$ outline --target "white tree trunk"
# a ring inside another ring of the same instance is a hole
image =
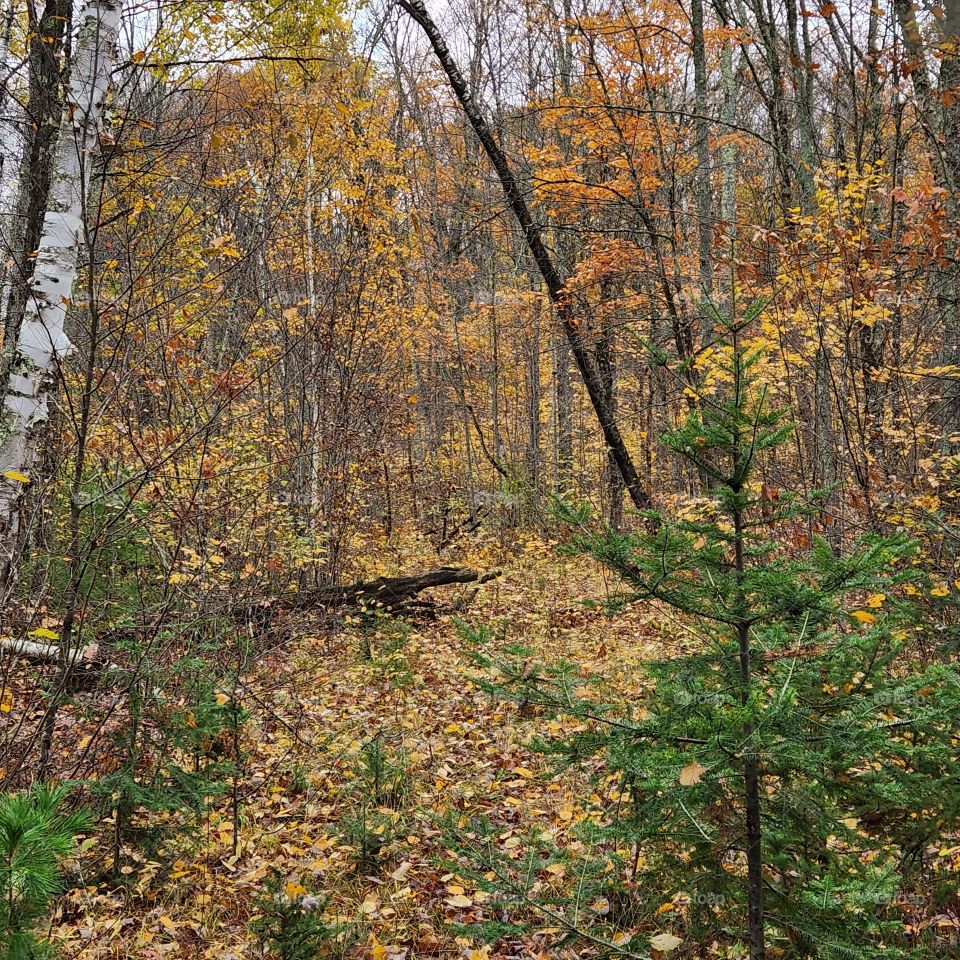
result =
[[[19,534],[19,513],[25,479],[30,477],[39,438],[48,419],[50,404],[55,399],[58,365],[72,350],[63,326],[76,278],[83,231],[83,218],[92,162],[118,40],[121,0],[87,0],[80,14],[70,84],[57,145],[52,182],[30,293],[14,357],[0,425],[0,567],[6,568],[12,560]]]
[[[0,154],[0,207],[6,220],[11,199],[16,193],[16,178],[12,172],[19,158],[19,138],[15,125],[7,115],[8,110],[12,109],[11,103],[13,99],[11,92],[17,84],[16,80],[18,71],[12,60],[10,53],[10,43],[14,13],[14,0],[7,1],[0,26],[0,72],[2,79],[0,86]],[[4,236],[9,231],[4,228]]]

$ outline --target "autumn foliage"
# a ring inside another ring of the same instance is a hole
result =
[[[957,760],[958,456],[960,452],[960,5],[639,0],[342,4],[339,0],[181,0],[125,5],[102,111],[85,127],[70,90],[84,89],[80,29],[109,3],[9,0],[0,16],[0,225],[5,409],[0,448],[18,447],[18,468],[0,472],[0,817],[8,851],[0,931],[25,957],[394,958],[733,958],[951,957],[960,930]],[[50,262],[51,204],[68,183],[77,195],[64,333],[72,345],[40,372],[28,351],[36,265]],[[401,611],[362,584],[456,566],[473,573],[409,595]],[[31,893],[18,823],[45,854]],[[36,423],[8,416],[38,395],[52,399]],[[72,130],[94,145],[64,177]]]

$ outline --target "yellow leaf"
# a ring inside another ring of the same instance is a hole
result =
[[[944,597],[948,596],[950,592],[948,588],[944,585],[940,585],[930,591],[931,596],[940,597]]]
[[[177,927],[170,917],[164,915],[159,918],[160,925],[169,933],[176,934],[177,930]]]
[[[684,786],[692,786],[699,782],[706,769],[697,762],[693,762],[682,769],[679,776],[680,784]]]
[[[852,617],[862,623],[869,625],[874,624],[877,618],[872,614],[864,610],[859,610],[852,613]]]
[[[865,602],[867,607],[876,609],[881,607],[886,598],[885,594],[873,594],[868,596]]]
[[[0,712],[7,713],[11,712],[14,703],[12,695],[9,690],[5,690],[0,701]]]
[[[58,640],[60,637],[59,633],[46,628],[38,628],[29,632],[28,636],[49,640]]]
[[[307,891],[305,887],[298,883],[292,881],[285,883],[284,891],[290,900],[295,900],[305,895]]]
[[[525,767],[516,767],[513,772],[519,776],[524,777],[522,778],[530,779],[534,777],[534,773],[529,769]]]
[[[4,472],[3,476],[8,479],[20,482],[21,483],[26,484],[31,482],[31,478],[20,472],[15,470],[12,470]]]
[[[371,960],[383,960],[387,955],[387,949],[381,944],[380,944],[375,935],[371,934],[370,955]]]
[[[447,898],[445,902],[453,907],[463,908],[472,906],[473,902],[471,899],[463,894],[459,894]]]

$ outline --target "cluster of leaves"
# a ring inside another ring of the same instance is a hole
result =
[[[398,687],[407,686],[413,678],[409,662],[404,652],[410,635],[410,626],[403,621],[378,611],[369,617],[361,633],[359,645],[361,657],[372,664],[375,670],[392,684]]]
[[[114,735],[115,769],[87,781],[90,795],[114,817],[114,873],[122,871],[124,842],[132,839],[152,851],[163,838],[153,829],[135,830],[134,818],[154,812],[169,813],[180,811],[200,816],[225,792],[228,782],[239,774],[243,756],[239,747],[240,731],[247,714],[235,699],[223,691],[227,684],[216,684],[208,676],[208,664],[193,656],[174,663],[172,675],[180,680],[183,705],[171,710],[164,687],[154,684],[157,670],[169,678],[169,668],[153,666],[147,658],[137,659],[137,672],[129,681],[129,722],[119,727]]]

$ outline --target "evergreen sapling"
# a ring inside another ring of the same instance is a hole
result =
[[[904,914],[932,914],[949,892],[948,877],[928,868],[926,852],[958,824],[957,751],[960,681],[953,663],[920,667],[910,640],[925,628],[901,587],[918,577],[905,536],[868,536],[840,554],[824,540],[788,536],[815,516],[822,496],[772,495],[757,482],[758,469],[791,435],[784,411],[768,409],[760,368],[763,352],[744,344],[744,330],[761,309],[756,304],[741,321],[720,323],[726,335],[716,346],[721,370],[716,391],[702,394],[686,422],[663,438],[666,446],[690,463],[705,483],[704,500],[694,516],[647,511],[641,530],[619,531],[593,525],[587,508],[560,504],[561,516],[575,528],[574,546],[617,573],[627,588],[612,604],[656,603],[674,612],[699,637],[695,651],[644,665],[650,694],[636,704],[605,705],[581,693],[570,664],[538,671],[492,657],[477,643],[477,661],[506,671],[506,680],[480,683],[530,704],[561,710],[584,720],[576,734],[541,740],[541,747],[569,762],[599,764],[599,778],[617,784],[615,802],[599,803],[581,830],[577,852],[538,842],[540,864],[494,864],[476,829],[461,845],[497,876],[490,889],[505,890],[504,877],[518,901],[539,906],[568,931],[632,957],[689,939],[754,959],[937,957],[936,942],[905,933]],[[543,884],[525,885],[518,876],[537,877],[546,863],[559,861],[579,877],[568,897],[543,900]]]

